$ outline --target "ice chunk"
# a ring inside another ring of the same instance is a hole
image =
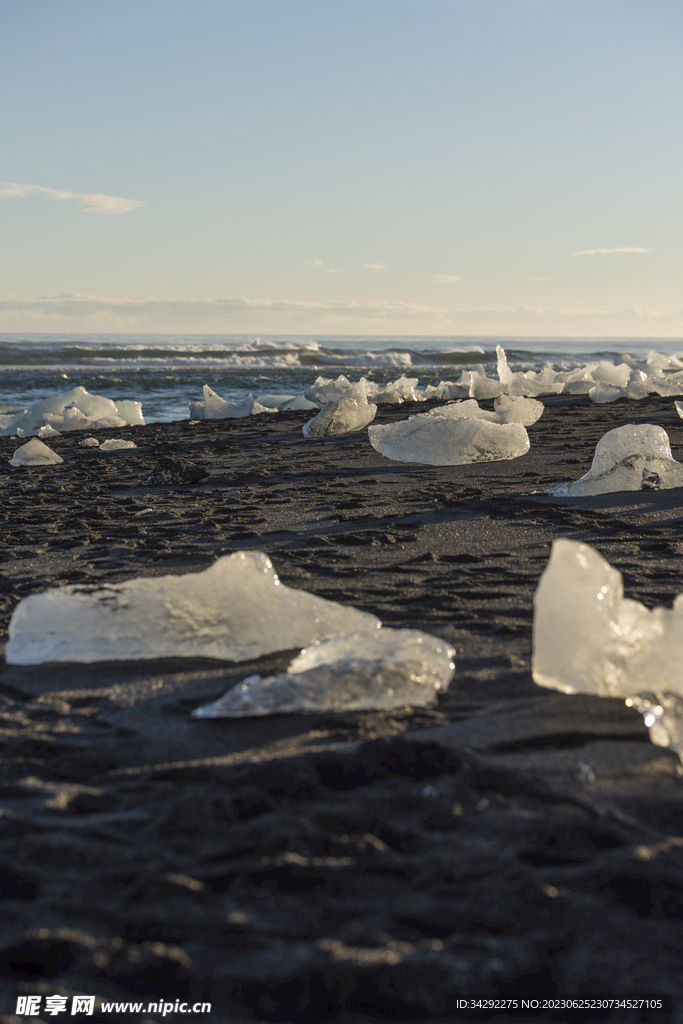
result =
[[[479,400],[488,400],[497,397],[503,393],[506,386],[501,382],[476,373],[471,373],[469,394],[471,398]]]
[[[13,457],[9,462],[10,465],[17,466],[41,466],[58,464],[64,461],[61,457],[36,437],[34,437],[15,451]]]
[[[683,402],[676,402],[674,403],[678,416],[683,419]]]
[[[314,644],[299,654],[291,663],[286,673],[273,677],[250,676],[215,702],[196,708],[192,717],[204,718],[261,716],[280,713],[388,709],[409,705],[421,707],[435,705],[438,693],[447,690],[454,671],[453,649],[443,640],[415,630],[382,629],[373,633],[355,633]]]
[[[536,684],[570,694],[587,693],[607,697],[621,697],[643,713],[653,742],[676,750],[683,760],[683,690],[683,595],[677,596],[672,609],[657,607],[650,611],[638,602],[623,597],[622,575],[607,563],[593,547],[575,541],[559,540],[553,543],[550,560],[539,582],[534,601],[532,674]]]
[[[500,382],[508,386],[512,382],[513,374],[509,367],[504,349],[501,345],[496,345],[497,363],[497,371]]]
[[[53,437],[62,436],[60,431],[53,428],[50,424],[46,423],[39,430],[37,436],[40,438]]]
[[[354,385],[344,375],[340,375],[335,381],[319,376],[312,385],[304,390],[304,397],[309,400],[315,402],[320,408],[330,402],[335,402],[348,395]]]
[[[476,399],[469,399],[464,401],[451,403],[437,408],[424,415],[428,415],[434,417],[444,417],[453,419],[464,418],[480,419],[492,422],[499,422],[498,418],[495,412],[481,409]]]
[[[499,423],[520,423],[524,426],[530,426],[537,422],[543,414],[545,407],[541,401],[520,396],[502,395],[494,401],[494,407]]]
[[[645,373],[634,368],[631,372],[629,381],[627,385],[627,397],[633,400],[641,400],[648,397],[649,392],[648,383],[648,378]]]
[[[21,429],[25,435],[37,434],[46,422],[56,430],[86,429],[98,418],[113,416],[121,421],[116,425],[126,425],[130,423],[143,423],[140,402],[121,401],[118,405],[111,400],[97,395],[91,395],[83,386],[77,386],[69,391],[48,399],[41,400],[33,405],[10,425],[0,428],[0,433],[18,433],[17,428]]]
[[[124,419],[125,425],[145,425],[145,421],[142,412],[142,406],[141,402],[130,400],[116,400],[117,415]]]
[[[104,429],[121,427],[126,425],[126,420],[116,415],[107,416],[101,417],[94,421],[91,425],[94,429]]]
[[[316,641],[356,631],[373,633],[381,624],[375,616],[280,584],[268,556],[257,552],[239,552],[218,559],[211,567],[199,573],[134,579],[115,585],[92,587],[69,585],[22,599],[11,618],[5,659],[12,664],[33,664],[67,661],[88,663],[102,661],[170,657],[198,657],[240,661],[283,650],[305,647]]]
[[[469,393],[469,389],[461,386],[450,381],[440,381],[437,386],[427,385],[424,389],[423,393],[425,400],[432,399],[436,399],[446,401],[468,397]]]
[[[9,429],[23,417],[27,410],[5,405],[0,406],[0,433],[11,433]]]
[[[619,364],[618,366],[606,360],[601,360],[593,370],[592,375],[593,379],[598,382],[604,382],[623,387],[629,382],[631,372],[631,368],[625,363]]]
[[[87,437],[79,442],[79,445],[85,447],[99,447],[100,443],[96,438],[92,437]]]
[[[683,486],[683,465],[673,459],[667,433],[662,427],[650,424],[635,425],[628,424],[608,432],[598,441],[590,471],[577,481],[560,485],[549,492],[556,496],[578,496],[623,491],[669,489]]]
[[[302,427],[304,436],[308,438],[320,438],[328,436],[341,436],[360,430],[373,420],[377,411],[377,406],[367,401],[365,381],[361,381],[354,385],[348,395],[335,402],[328,402],[317,415]]]
[[[599,404],[604,404],[612,402],[622,397],[629,398],[625,387],[618,386],[607,382],[600,381],[588,392],[590,400],[594,403]]]
[[[255,399],[255,403],[272,411],[304,410],[317,409],[321,406],[317,403],[309,400],[302,395],[272,394],[260,395]]]
[[[508,460],[521,456],[529,450],[530,444],[526,429],[519,423],[499,424],[471,418],[454,418],[445,415],[437,416],[433,412],[411,417],[407,420],[395,423],[373,425],[368,428],[368,436],[373,447],[385,457],[398,461],[437,465],[458,465],[476,462]]]
[[[119,438],[105,440],[100,446],[100,451],[107,452],[137,448],[137,445],[131,441]]]
[[[254,400],[251,393],[241,402],[228,402],[215,393],[208,385],[204,385],[203,389],[205,412],[205,419],[239,418],[250,415]]]

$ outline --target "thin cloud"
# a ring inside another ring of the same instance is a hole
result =
[[[52,200],[72,200],[78,203],[84,212],[106,215],[127,213],[134,209],[145,206],[146,202],[101,194],[86,194],[76,193],[69,190],[59,190],[37,185],[5,182],[0,187],[0,196],[15,198],[24,197],[34,194],[41,194]]]
[[[169,333],[271,331],[275,333],[347,333],[351,330],[398,334],[432,333],[446,336],[587,337],[632,337],[638,339],[648,336],[683,337],[683,309],[669,311],[637,308],[613,309],[551,308],[539,306],[498,307],[437,307],[399,301],[378,300],[374,301],[341,300],[326,302],[260,298],[232,297],[204,299],[111,298],[73,293],[35,297],[0,296],[0,330],[16,332],[94,331],[103,333],[145,331]]]
[[[462,281],[462,277],[454,275],[436,275],[434,279],[434,283],[443,284],[455,283]]]
[[[335,274],[340,272],[336,269],[332,268],[329,268],[324,270],[324,272],[330,274]]]
[[[635,247],[619,247],[617,248],[608,248],[592,249],[575,252],[574,256],[583,255],[609,254],[622,253],[645,253],[653,251],[651,248]]]
[[[323,266],[324,262],[322,259],[318,259],[310,260],[307,259],[303,261],[304,265]]]
[[[371,263],[363,265],[363,269],[368,269],[376,271],[383,271],[387,269],[385,265],[377,263]]]

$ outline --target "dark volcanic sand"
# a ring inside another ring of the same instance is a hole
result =
[[[21,441],[0,438],[3,532],[0,637],[19,598],[47,587],[200,570],[221,554],[248,547],[268,552],[284,583],[376,613],[390,626],[419,628],[447,639],[457,650],[457,678],[436,709],[278,717],[252,720],[191,720],[189,712],[250,673],[285,667],[291,654],[239,665],[197,660],[0,668],[3,738],[0,837],[0,1004],[12,1014],[17,993],[95,993],[104,999],[208,1000],[211,1017],[175,1016],[174,1020],[324,1022],[528,1019],[523,1015],[455,1016],[454,1001],[461,995],[680,994],[683,933],[683,840],[683,789],[677,756],[652,745],[639,715],[619,701],[565,696],[535,687],[530,674],[532,598],[554,537],[587,540],[624,573],[627,594],[648,604],[669,603],[681,589],[683,490],[556,501],[523,493],[581,475],[589,468],[595,443],[607,430],[627,422],[661,423],[679,453],[683,429],[670,398],[593,407],[585,398],[554,398],[530,433],[532,452],[512,462],[437,468],[390,463],[372,449],[365,434],[322,441],[303,440],[304,413],[126,429],[139,448],[110,455],[79,447],[80,433],[50,442],[66,461],[58,467],[13,470],[6,461]],[[204,463],[210,476],[198,486],[152,488],[145,483],[162,455]],[[590,1011],[541,1019],[588,1021],[666,1018]],[[383,421],[416,411],[381,409]],[[161,1020],[147,1012],[116,1019]]]

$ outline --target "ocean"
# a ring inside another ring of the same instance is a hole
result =
[[[681,356],[683,339],[598,339],[474,337],[262,336],[230,335],[0,334],[0,407],[25,407],[78,385],[114,400],[129,399],[141,401],[146,422],[166,422],[189,417],[188,402],[202,400],[202,385],[207,384],[228,401],[240,400],[248,394],[298,394],[318,376],[335,377],[343,373],[353,381],[363,376],[381,383],[402,375],[417,377],[421,386],[456,379],[461,370],[478,364],[495,373],[495,347],[502,343],[512,369],[538,369],[550,361],[556,369],[570,369],[597,358],[622,362],[626,356],[642,360],[650,350]]]

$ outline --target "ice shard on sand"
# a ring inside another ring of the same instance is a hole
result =
[[[315,641],[352,632],[374,632],[382,625],[375,616],[281,584],[267,555],[255,552],[240,552],[222,557],[203,572],[183,575],[138,578],[118,584],[95,587],[70,585],[24,598],[15,609],[10,622],[6,657],[7,663],[28,665],[64,661],[90,663],[99,661],[173,657],[198,657],[240,661],[283,650],[305,647]]]
[[[406,706],[430,706],[436,703],[437,695],[447,689],[454,671],[453,649],[441,639],[415,630],[382,629],[378,631],[354,633],[313,644],[294,658],[286,672],[274,677],[250,676],[216,701],[197,708],[192,717],[204,718],[265,716],[271,714],[350,710],[389,709]]]
[[[654,743],[677,751],[683,760],[683,595],[677,596],[672,608],[657,607],[650,611],[638,602],[624,597],[622,577],[592,546],[563,538],[553,543],[550,559],[539,581],[534,600],[532,675],[536,684],[568,694],[584,693],[624,699],[642,713]]]
[[[394,423],[373,425],[368,428],[369,441],[379,453],[392,460],[432,465],[458,465],[479,462],[508,460],[524,455],[531,445],[525,427],[519,423],[493,423],[480,418],[460,418],[434,412],[413,416],[407,420]]]

